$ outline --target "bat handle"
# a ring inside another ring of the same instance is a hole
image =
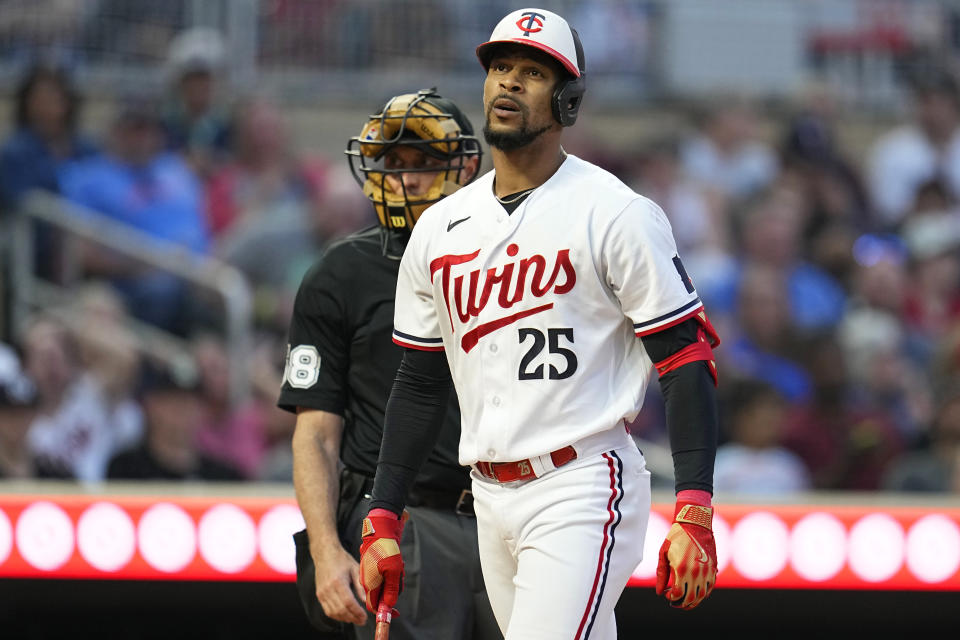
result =
[[[378,611],[376,617],[376,625],[375,640],[388,640],[389,636],[390,623],[392,618],[392,608],[382,602],[378,607]]]

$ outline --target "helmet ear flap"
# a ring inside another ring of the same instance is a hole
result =
[[[585,59],[582,44],[576,30],[571,27],[577,58],[577,62],[580,76],[572,78],[559,82],[554,92],[552,103],[552,111],[556,120],[564,127],[572,126],[576,121],[586,88],[585,69]]]

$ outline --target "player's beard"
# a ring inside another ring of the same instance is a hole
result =
[[[540,136],[552,127],[548,125],[537,129],[531,129],[528,124],[529,109],[524,105],[516,103],[520,111],[520,125],[518,129],[512,130],[493,130],[490,125],[490,120],[494,102],[500,98],[509,96],[498,96],[489,102],[483,132],[486,142],[491,146],[501,151],[508,152],[522,148],[530,144]]]

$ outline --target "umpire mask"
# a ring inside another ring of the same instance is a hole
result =
[[[482,156],[481,147],[467,118],[453,102],[438,95],[435,89],[426,89],[416,93],[396,96],[386,103],[380,113],[370,116],[359,135],[350,139],[346,152],[352,173],[368,198],[373,202],[380,224],[388,229],[410,230],[427,207],[460,188],[462,173],[469,158]],[[419,150],[433,160],[423,166],[392,168],[386,160],[389,153],[395,146],[404,146]],[[406,173],[437,173],[427,188],[416,194],[409,192],[401,175]],[[397,180],[387,180],[392,174]]]

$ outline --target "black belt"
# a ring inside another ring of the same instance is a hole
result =
[[[473,499],[472,492],[468,489],[464,489],[458,492],[452,492],[448,490],[438,490],[421,487],[414,487],[409,494],[407,502],[412,507],[424,507],[442,510],[453,510],[457,515],[474,516]]]
[[[472,492],[467,488],[460,491],[441,490],[418,486],[411,489],[407,502],[410,507],[424,507],[441,510],[453,510],[457,515],[474,516]],[[364,474],[345,468],[342,472],[362,479],[363,493],[368,496],[372,493],[374,482],[373,478]]]

